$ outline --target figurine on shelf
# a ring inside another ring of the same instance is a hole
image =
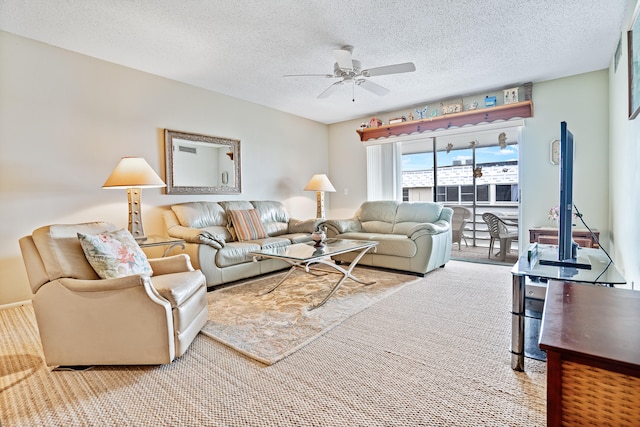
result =
[[[495,107],[496,105],[496,97],[494,96],[485,96],[485,107]]]
[[[382,121],[377,118],[373,117],[375,118],[370,119],[369,123],[369,127],[378,127],[382,125]]]
[[[410,112],[408,117],[408,121],[412,121],[414,120],[414,116],[413,116],[412,112]]]
[[[417,119],[423,119],[427,118],[427,112],[429,107],[427,106],[422,107],[424,108],[416,108],[415,110]]]

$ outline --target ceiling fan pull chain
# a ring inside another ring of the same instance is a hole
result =
[[[355,80],[352,85],[352,102],[355,102]]]

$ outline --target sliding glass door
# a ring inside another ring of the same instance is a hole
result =
[[[418,139],[402,143],[402,183],[403,201],[435,201],[451,207],[458,206],[466,208],[470,213],[464,232],[465,239],[464,244],[474,247],[488,247],[490,238],[487,227],[481,217],[484,212],[493,212],[502,217],[511,217],[517,224],[518,210],[518,128],[513,127],[486,131],[471,132]]]

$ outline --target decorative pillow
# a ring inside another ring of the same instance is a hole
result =
[[[107,232],[91,235],[89,234],[77,233],[78,238],[88,261],[99,276],[104,279],[108,279],[140,274],[148,276],[151,276],[153,272],[146,256],[129,231],[123,229],[113,232]]]
[[[228,210],[228,215],[231,219],[232,224],[239,241],[253,240],[267,238],[268,236],[260,220],[259,212],[255,209],[251,209],[247,210]]]

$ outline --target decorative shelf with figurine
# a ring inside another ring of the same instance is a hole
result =
[[[494,122],[500,120],[507,120],[515,118],[528,118],[533,117],[533,104],[531,100],[525,100],[525,101],[502,105],[494,107],[470,110],[438,116],[374,127],[363,128],[356,130],[362,142],[372,139],[411,134],[463,126]]]

